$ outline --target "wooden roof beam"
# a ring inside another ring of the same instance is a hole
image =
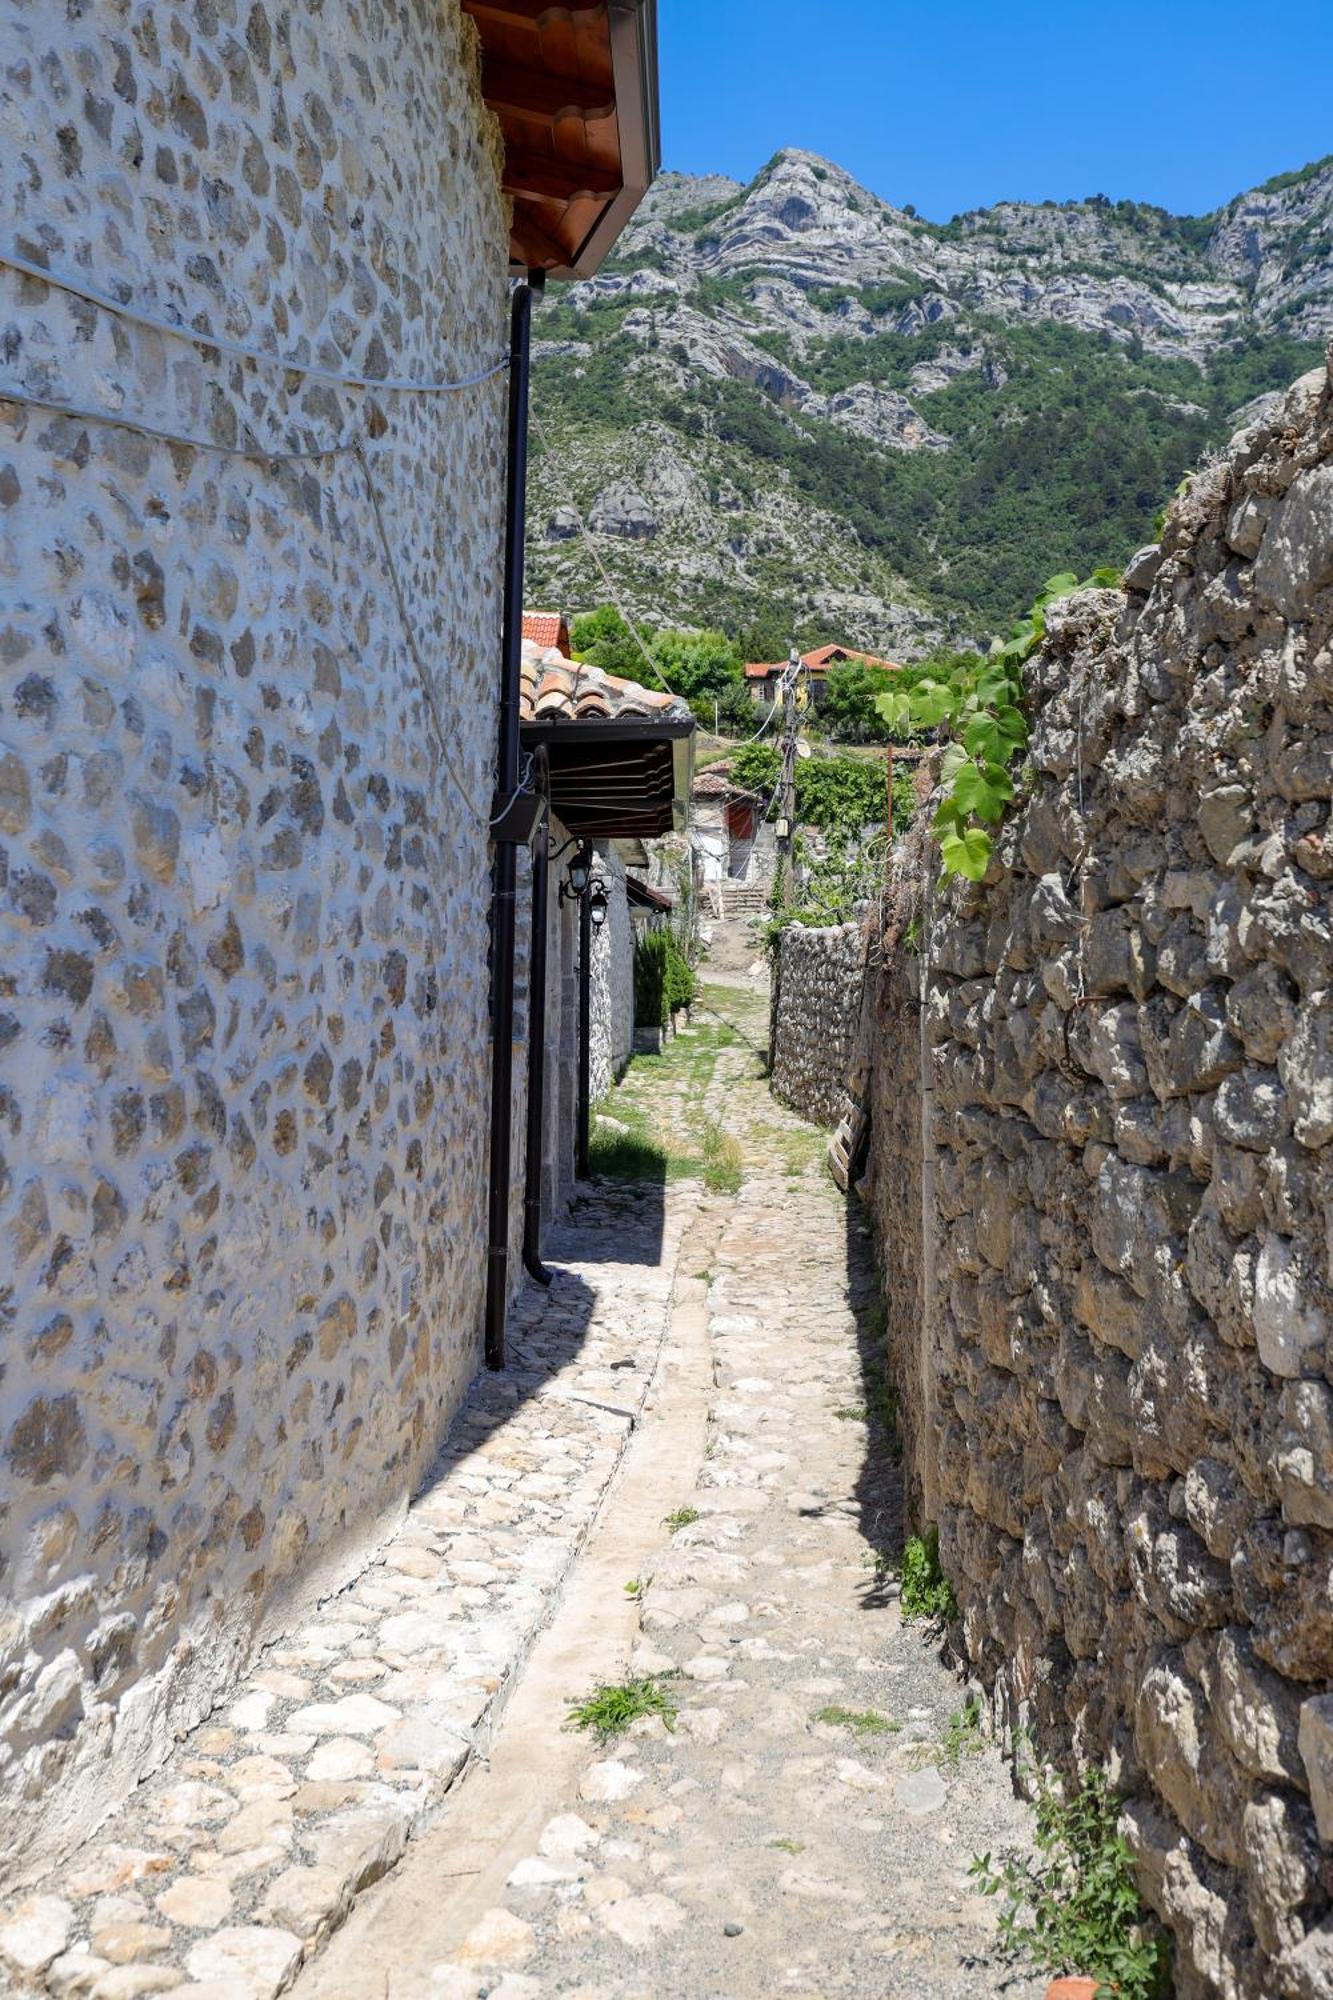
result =
[[[511,193],[533,199],[560,201],[617,194],[621,190],[621,177],[616,169],[584,162],[580,163],[507,149],[503,177],[503,187]]]
[[[614,83],[596,85],[587,79],[566,78],[489,57],[483,61],[482,90],[487,103],[498,115],[516,115],[552,122],[568,115],[593,120],[610,116],[616,106]]]
[[[566,254],[564,246],[535,219],[530,210],[516,207],[511,224],[511,254],[515,248],[519,253],[520,260],[528,269],[558,268],[563,264]]]

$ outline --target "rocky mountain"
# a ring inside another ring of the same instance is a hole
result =
[[[551,295],[537,318],[529,596],[578,610],[617,592],[636,616],[727,625],[770,653],[784,634],[836,639],[911,657],[941,639],[978,636],[1014,615],[1052,571],[1124,561],[1184,473],[1231,433],[1241,409],[1316,363],[1333,328],[1333,157],[1239,196],[1210,217],[1178,217],[1139,202],[1006,203],[934,225],[871,194],[829,161],[788,149],[746,186],[720,177],[663,176],[598,278]]]

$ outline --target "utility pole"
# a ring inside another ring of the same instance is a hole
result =
[[[777,831],[778,867],[776,902],[783,909],[790,907],[794,896],[795,776],[797,753],[797,680],[801,667],[801,660],[793,642],[782,686],[783,710],[782,760]]]

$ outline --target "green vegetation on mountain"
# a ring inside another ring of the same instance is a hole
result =
[[[880,202],[827,162],[781,153],[746,187],[665,177],[600,278],[549,299],[538,314],[531,552],[532,592],[579,610],[608,596],[603,570],[636,617],[724,632],[745,658],[782,658],[788,644],[835,639],[905,659],[1006,628],[1052,573],[1125,563],[1184,474],[1227,438],[1244,406],[1316,365],[1333,324],[1333,160],[1281,175],[1209,217],[1176,217],[1149,204],[1095,196],[1081,203],[1007,204],[936,225]]]

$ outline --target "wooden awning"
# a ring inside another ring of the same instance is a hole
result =
[[[551,808],[569,831],[585,838],[651,839],[680,829],[684,822],[692,747],[690,733],[671,723],[618,728],[613,724],[524,725],[524,747],[544,749],[548,759]]]
[[[483,47],[482,93],[499,120],[505,143],[504,187],[514,202],[509,260],[514,267],[543,270],[555,278],[587,277],[597,269],[654,178],[660,162],[657,62],[656,0],[490,0],[461,0],[462,8],[476,23]]]

